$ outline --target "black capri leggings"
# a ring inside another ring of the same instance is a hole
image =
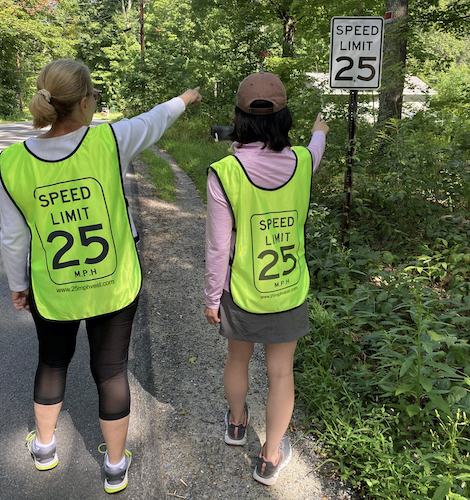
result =
[[[85,320],[90,350],[90,369],[98,390],[99,400],[99,417],[104,420],[117,420],[130,414],[130,392],[127,374],[128,354],[132,325],[138,302],[137,297],[134,302],[122,310],[96,318]],[[45,320],[39,316],[33,296],[30,300],[31,312],[35,322],[39,344],[39,358],[34,387],[34,401],[39,404],[50,405],[62,402],[64,398],[68,366],[74,354],[80,321],[60,322]]]

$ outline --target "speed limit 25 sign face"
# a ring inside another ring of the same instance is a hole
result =
[[[333,17],[331,23],[330,72],[330,87],[341,89],[379,89],[381,80],[381,75],[384,19],[380,17]]]

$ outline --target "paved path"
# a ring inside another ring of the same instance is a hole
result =
[[[17,122],[0,124],[0,152],[8,146],[14,143],[26,140],[29,137],[39,135],[40,131],[34,129],[32,125],[32,121],[26,121],[24,122]],[[96,125],[107,121],[98,119],[93,119],[92,125]],[[49,128],[46,128],[41,131],[45,131]]]

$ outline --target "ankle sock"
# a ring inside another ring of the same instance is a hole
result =
[[[38,453],[36,452],[41,452],[45,453],[52,452],[56,447],[56,442],[55,435],[54,433],[52,440],[49,444],[43,444],[38,442],[37,437],[38,436],[35,436],[32,444],[32,451]]]
[[[106,467],[109,471],[110,472],[117,472],[124,469],[126,465],[126,454],[118,464],[110,464],[108,455],[106,453]]]

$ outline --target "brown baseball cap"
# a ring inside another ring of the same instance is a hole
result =
[[[287,106],[287,99],[285,87],[277,76],[268,72],[260,72],[251,74],[243,80],[239,86],[237,93],[237,106],[246,113],[257,115],[263,115],[277,112],[283,109]],[[256,106],[255,101],[268,101],[270,105],[262,107]]]

